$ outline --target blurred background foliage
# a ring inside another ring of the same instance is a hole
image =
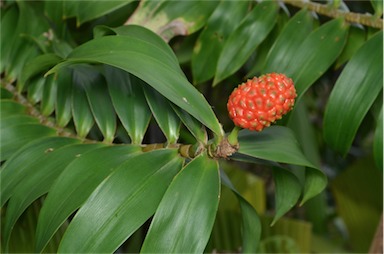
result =
[[[257,211],[261,217],[262,233],[259,251],[266,253],[347,253],[368,252],[382,214],[383,187],[382,140],[382,36],[382,1],[283,1],[72,1],[65,4],[55,1],[37,2],[1,1],[1,61],[2,83],[17,82],[17,89],[24,92],[22,83],[43,69],[24,68],[24,64],[42,52],[55,54],[44,59],[46,70],[67,56],[75,47],[101,35],[124,33],[117,27],[130,24],[143,26],[157,33],[171,46],[185,75],[208,100],[224,129],[228,131],[233,127],[226,113],[226,99],[235,87],[248,78],[270,72],[283,72],[294,79],[299,95],[294,111],[278,123],[292,129],[307,158],[324,172],[329,181],[327,189],[301,206],[296,205],[285,215],[271,226],[276,211],[275,202],[277,168],[272,165],[259,165],[223,160],[220,165],[238,190]],[[172,106],[148,88],[143,91],[135,91],[138,103],[147,106],[145,98],[154,103],[149,105],[156,121],[150,119],[149,108],[141,111],[143,132],[128,136],[119,125],[115,142],[158,143],[163,142],[192,144],[197,141],[184,125],[180,127],[176,115],[162,116],[155,108],[167,108]],[[241,244],[241,214],[234,194],[223,186],[218,211],[206,252],[239,252]],[[11,239],[10,252],[31,252],[31,238],[35,234],[36,220],[40,207],[37,200],[18,220]],[[27,91],[28,100],[34,104],[40,103],[40,113],[48,117],[55,109],[54,103],[48,100],[50,93],[59,93],[50,85],[54,80],[31,79]],[[79,113],[83,129],[76,129],[79,136],[100,140],[114,137],[115,133],[108,133],[108,128],[96,127],[90,108],[78,100],[84,111]],[[148,225],[144,224],[117,252],[139,252]],[[56,108],[56,120],[59,126],[76,128],[76,112],[73,116],[63,113],[57,113],[60,108]],[[65,223],[44,251],[49,252],[55,251],[55,244],[66,227]],[[86,67],[76,71],[79,80],[85,76],[101,79]],[[366,23],[353,22],[353,18],[343,17],[343,13],[369,16]],[[304,170],[299,166],[292,166],[291,170],[300,179]],[[10,98],[9,91],[2,89],[2,98]],[[86,92],[98,99],[98,90]],[[95,99],[93,110],[101,100]],[[109,79],[115,75],[111,67]],[[4,43],[6,39],[16,43]],[[87,115],[89,123],[83,123]],[[162,125],[161,118],[168,120]],[[21,35],[24,40],[15,40]],[[69,91],[63,90],[59,94],[64,94]],[[130,126],[123,126],[128,132]]]

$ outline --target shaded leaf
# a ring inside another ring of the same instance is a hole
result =
[[[218,206],[220,189],[220,181],[217,161],[209,159],[206,155],[200,155],[191,161],[174,179],[165,193],[163,198],[155,214],[141,250],[142,253],[152,253],[156,252],[169,253],[191,252],[196,253],[202,253],[208,241],[213,225]]]
[[[58,95],[56,99],[55,110],[56,124],[60,127],[66,126],[72,117],[72,95],[73,85],[72,74],[72,70],[65,68],[61,70],[56,74],[57,80],[57,95]]]
[[[379,116],[377,120],[377,123],[375,132],[374,137],[373,152],[376,165],[378,168],[379,169],[383,170],[383,109],[381,109]]]
[[[201,33],[194,47],[191,64],[194,83],[201,83],[208,80],[214,76],[218,60],[224,44],[226,40],[238,25],[246,14],[249,2],[245,1],[221,1],[207,21],[207,25]]]
[[[127,71],[138,77],[150,85],[171,101],[188,112],[218,135],[223,135],[222,128],[209,105],[201,93],[196,90],[181,73],[180,67],[174,63],[161,61],[157,59],[171,59],[170,55],[160,50],[156,44],[138,37],[132,36],[105,36],[85,43],[73,50],[66,61],[56,66],[47,73],[49,74],[67,65],[80,62],[96,62],[111,65]],[[148,30],[141,28],[143,33],[152,33]]]
[[[20,182],[16,186],[12,192],[12,195],[7,206],[3,229],[3,239],[9,239],[12,230],[16,222],[29,205],[30,205],[37,199],[44,194],[47,193],[54,181],[65,167],[72,161],[88,150],[94,149],[101,146],[100,144],[69,144],[54,150],[35,160],[34,163],[29,164],[23,171],[23,177]]]
[[[118,145],[120,146],[110,146],[97,149],[84,154],[67,166],[50,190],[40,214],[36,232],[36,251],[40,252],[63,222],[78,208],[84,203],[95,189],[107,176],[111,174],[113,170],[130,157],[138,154],[140,148],[136,146]]]
[[[2,119],[11,116],[16,115],[25,114],[27,111],[26,107],[10,99],[2,99],[0,102],[0,112],[1,112],[0,116]]]
[[[143,90],[143,82],[134,76],[122,70],[106,65],[104,69],[105,74],[108,85],[108,90],[110,94],[114,108],[122,124],[127,131],[131,139],[133,144],[141,144],[151,117],[151,113],[146,101]]]
[[[160,128],[163,132],[167,139],[167,143],[171,144],[175,144],[178,140],[180,128],[180,121],[171,106],[169,101],[167,100],[160,94],[155,90],[150,87],[144,86],[144,91],[146,99],[154,117]]]
[[[42,100],[40,110],[43,115],[48,116],[54,112],[57,94],[57,87],[58,85],[56,80],[54,76],[53,75],[51,76],[46,78],[45,81],[43,92]]]
[[[2,74],[6,67],[6,66],[10,64],[12,47],[14,46],[14,42],[17,37],[17,33],[15,33],[15,24],[17,23],[19,14],[18,9],[16,4],[14,4],[1,13],[1,27],[0,34],[1,32],[0,43],[1,50],[0,59],[0,70]]]
[[[348,151],[353,141],[357,131],[364,117],[382,89],[383,79],[383,64],[382,60],[383,52],[383,43],[382,39],[383,35],[382,31],[379,32],[364,44],[353,57],[342,72],[335,85],[331,93],[325,110],[323,126],[324,126],[324,139],[331,147],[345,155]]]
[[[112,253],[150,217],[155,211],[163,195],[172,179],[181,168],[183,159],[177,155],[177,150],[157,150],[150,152],[128,159],[120,166],[106,179],[102,182],[80,209],[70,224],[60,245],[59,252],[107,252]]]
[[[27,100],[33,104],[40,102],[43,96],[44,87],[46,79],[43,77],[36,77],[29,82],[27,92]]]
[[[253,207],[246,201],[234,187],[227,175],[221,170],[221,179],[224,185],[231,189],[236,196],[239,202],[241,211],[242,223],[242,237],[243,239],[242,252],[247,253],[253,253],[257,250],[259,243],[261,235],[261,225],[260,220],[257,213]]]
[[[219,58],[218,60],[215,77],[213,83],[215,85],[224,79],[236,72],[247,60],[258,46],[267,36],[275,25],[278,8],[277,2],[271,1],[265,1],[255,6],[253,10],[247,14],[238,27],[233,31],[225,42]]]

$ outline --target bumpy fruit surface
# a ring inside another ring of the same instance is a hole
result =
[[[294,101],[297,95],[292,79],[288,78],[283,74],[272,73],[270,74],[266,74],[257,78],[250,79],[246,82],[239,85],[232,93],[229,98],[227,105],[230,117],[236,125],[246,129],[260,131],[282,117],[285,114],[291,110],[294,104]]]

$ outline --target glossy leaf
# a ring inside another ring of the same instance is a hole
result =
[[[46,78],[43,91],[43,94],[41,106],[41,113],[46,116],[48,116],[54,112],[57,94],[57,87],[58,85],[56,80],[53,75],[51,76]]]
[[[0,59],[0,70],[2,74],[6,67],[6,66],[10,64],[10,59],[11,61],[10,55],[14,40],[17,36],[17,32],[16,34],[14,24],[16,24],[18,20],[18,16],[19,14],[18,9],[16,3],[4,11],[1,16],[1,27],[0,34],[1,32],[0,43],[1,50]]]
[[[208,20],[206,26],[198,38],[193,51],[192,62],[192,71],[194,83],[201,83],[210,79],[214,76],[218,60],[224,44],[226,40],[238,25],[246,14],[249,4],[247,1],[221,1],[216,8]]]
[[[145,98],[142,86],[143,86],[143,82],[134,76],[120,69],[109,66],[105,66],[104,69],[105,76],[108,84],[108,90],[111,97],[114,108],[122,124],[127,131],[131,139],[133,144],[141,144],[143,139],[151,117],[151,113]]]
[[[169,253],[202,253],[209,239],[217,211],[220,193],[220,180],[217,161],[209,159],[206,155],[200,155],[194,159],[174,178],[166,192],[157,209],[146,237],[141,250],[142,253],[152,253],[156,252]]]
[[[383,47],[382,32],[379,32],[364,44],[352,58],[343,71],[337,81],[331,93],[325,110],[324,119],[324,138],[329,145],[344,155],[348,152],[358,129],[364,117],[382,89],[383,79],[383,64],[382,60],[383,52],[382,45]]]
[[[27,115],[13,115],[15,116],[1,117],[0,125],[0,129],[9,128],[13,127],[14,126],[28,124],[34,124],[38,123],[38,119],[35,118]]]
[[[271,1],[265,1],[255,6],[253,10],[247,14],[247,16],[242,20],[240,24],[230,35],[226,41],[220,54],[217,65],[215,77],[213,85],[215,85],[237,71],[247,60],[258,46],[267,36],[275,25],[278,8],[277,2]]]
[[[83,74],[81,70],[74,69],[73,73],[73,77],[72,102],[72,113],[77,135],[84,139],[91,129],[94,124],[94,119],[86,94],[85,90],[84,85],[85,84],[92,81],[92,77]]]
[[[383,170],[383,109],[381,109],[377,122],[374,139],[373,150],[376,165],[379,169]]]
[[[176,114],[172,108],[169,101],[164,98],[161,94],[154,90],[150,87],[144,87],[145,96],[149,106],[156,121],[166,137],[169,144],[175,144],[178,140],[180,128],[180,121]]]
[[[130,157],[138,154],[140,148],[136,146],[115,146],[100,148],[89,152],[81,156],[67,167],[59,177],[50,190],[40,214],[36,232],[36,251],[40,252],[63,222],[78,208],[84,203],[96,188],[107,176],[111,174],[113,170]]]
[[[313,23],[313,18],[310,12],[306,9],[302,9],[293,16],[285,26],[268,53],[264,69],[264,73],[278,72],[285,73],[288,66],[292,64],[293,59],[297,60],[296,59],[295,53],[304,40],[308,37],[309,33],[312,31]]]
[[[66,61],[58,65],[49,71],[50,74],[67,65],[80,62],[96,62],[111,65],[120,68],[133,74],[146,82],[171,101],[191,114],[218,135],[222,135],[223,130],[207,101],[204,98],[188,81],[182,73],[179,66],[169,61],[164,62],[163,59],[173,59],[170,55],[160,50],[156,44],[149,41],[143,40],[139,37],[131,36],[105,36],[85,43],[73,50]],[[152,33],[141,27],[142,33]]]
[[[47,53],[47,54],[40,55],[34,58],[25,65],[22,71],[22,73],[18,81],[19,82],[18,87],[19,85],[20,90],[22,90],[25,84],[29,79],[38,74],[41,73],[41,74],[46,71],[50,68],[57,64],[62,60],[60,57],[55,54],[51,53]]]
[[[126,23],[129,24],[137,24],[145,27],[153,31],[163,37],[165,41],[169,41],[172,38],[178,35],[188,35],[193,33],[200,29],[204,25],[209,16],[217,5],[216,1],[180,1],[176,2],[168,1],[141,1],[140,4],[133,14]]]
[[[286,213],[296,205],[300,197],[301,193],[301,184],[299,180],[293,173],[287,170],[282,168],[278,168],[274,167],[273,170],[273,177],[275,185],[275,209],[276,209],[274,218],[271,225],[273,225]]]
[[[56,123],[59,127],[65,127],[72,118],[72,94],[73,86],[72,75],[72,71],[64,68],[56,74],[57,78],[57,95],[55,107],[55,111]]]
[[[221,170],[221,178],[224,185],[231,189],[236,196],[239,202],[241,211],[242,223],[242,236],[243,240],[242,253],[254,253],[257,251],[261,235],[261,225],[260,220],[257,213],[252,205],[247,202],[235,188],[226,174]]]
[[[77,17],[77,25],[79,26],[87,21],[103,16],[130,3],[134,0],[118,1],[111,0],[109,1],[63,1],[64,7],[64,18]]]
[[[1,152],[0,153],[1,160],[6,160],[10,158],[14,154],[24,145],[32,141],[44,137],[56,135],[56,131],[53,129],[39,124],[29,123],[27,124],[15,125],[11,128],[5,127],[0,130],[1,135],[0,136]]]
[[[23,170],[23,179],[16,186],[12,192],[12,195],[7,206],[7,210],[3,229],[3,238],[7,242],[10,236],[11,231],[19,218],[26,209],[30,205],[37,199],[44,194],[47,193],[54,181],[69,163],[78,157],[83,153],[101,146],[100,144],[71,144],[60,148],[56,149],[37,159]],[[16,168],[11,170],[17,170]]]
[[[0,112],[1,112],[0,116],[2,119],[10,116],[22,114],[28,113],[26,107],[10,99],[2,99],[0,102]]]
[[[34,142],[28,144],[24,146],[13,155],[10,159],[6,161],[2,168],[0,172],[0,178],[3,184],[0,186],[1,198],[1,206],[3,207],[5,203],[12,195],[14,189],[17,185],[25,176],[25,171],[28,170],[28,167],[35,162],[37,158],[45,156],[48,153],[53,149],[56,149],[62,146],[77,142],[79,141],[75,139],[66,138],[62,137],[47,137],[49,138],[40,139]],[[30,127],[31,126],[25,125],[21,125],[24,126]],[[15,129],[18,127],[14,127],[11,129]],[[32,163],[24,163],[27,161]],[[3,130],[1,132],[3,137]]]
[[[29,82],[27,91],[27,98],[30,103],[35,104],[41,101],[41,100],[43,96],[44,86],[46,79],[43,77],[36,77]]]
[[[108,88],[102,75],[92,67],[84,67],[82,68],[77,68],[76,71],[81,71],[81,84],[85,89],[88,101],[94,118],[100,130],[104,137],[104,141],[107,143],[111,143],[113,141],[116,130],[116,116],[115,111],[110,98],[107,92]]]
[[[120,166],[106,179],[102,182],[85,203],[78,212],[70,224],[66,232],[60,245],[59,252],[101,252],[112,253],[131,235],[144,223],[152,216],[161,200],[166,190],[173,178],[182,166],[183,159],[177,155],[177,150],[156,150],[128,159]]]
[[[348,31],[348,25],[341,19],[336,19],[326,23],[312,32],[301,45],[297,47],[296,54],[290,58],[295,60],[295,64],[290,64],[285,72],[285,74],[293,79],[297,93],[298,98],[320,77],[324,74],[327,69],[332,65],[342,51],[347,39]]]

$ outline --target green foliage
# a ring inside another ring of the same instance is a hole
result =
[[[328,178],[338,175],[331,184],[339,218],[343,218],[351,240],[352,251],[367,251],[382,209],[381,199],[373,198],[382,185],[382,170],[373,170],[373,158],[378,168],[382,169],[382,133],[383,33],[366,25],[351,25],[345,17],[319,18],[311,12],[311,0],[308,8],[298,9],[282,1],[149,1],[128,1],[5,1],[1,7],[1,29],[0,172],[1,220],[1,247],[3,252],[160,252],[169,253],[217,251],[237,252],[303,252],[318,251],[310,238],[322,243],[325,236],[312,236],[310,222],[315,226],[315,232],[331,233],[325,226],[318,230],[318,225],[328,223],[335,227],[328,214],[318,215],[311,207],[325,212]],[[282,120],[261,132],[239,131],[238,144],[228,144],[226,134],[232,127],[225,110],[227,94],[252,73],[260,74],[280,71],[293,79],[298,95],[294,110]],[[374,20],[382,16],[382,4],[372,1]],[[348,6],[342,1],[326,8],[338,14],[338,6],[348,12]],[[298,202],[307,209],[305,217],[297,206]],[[370,221],[365,224],[355,218],[368,216]],[[352,167],[349,158],[357,161]],[[357,236],[363,231],[365,238]]]

